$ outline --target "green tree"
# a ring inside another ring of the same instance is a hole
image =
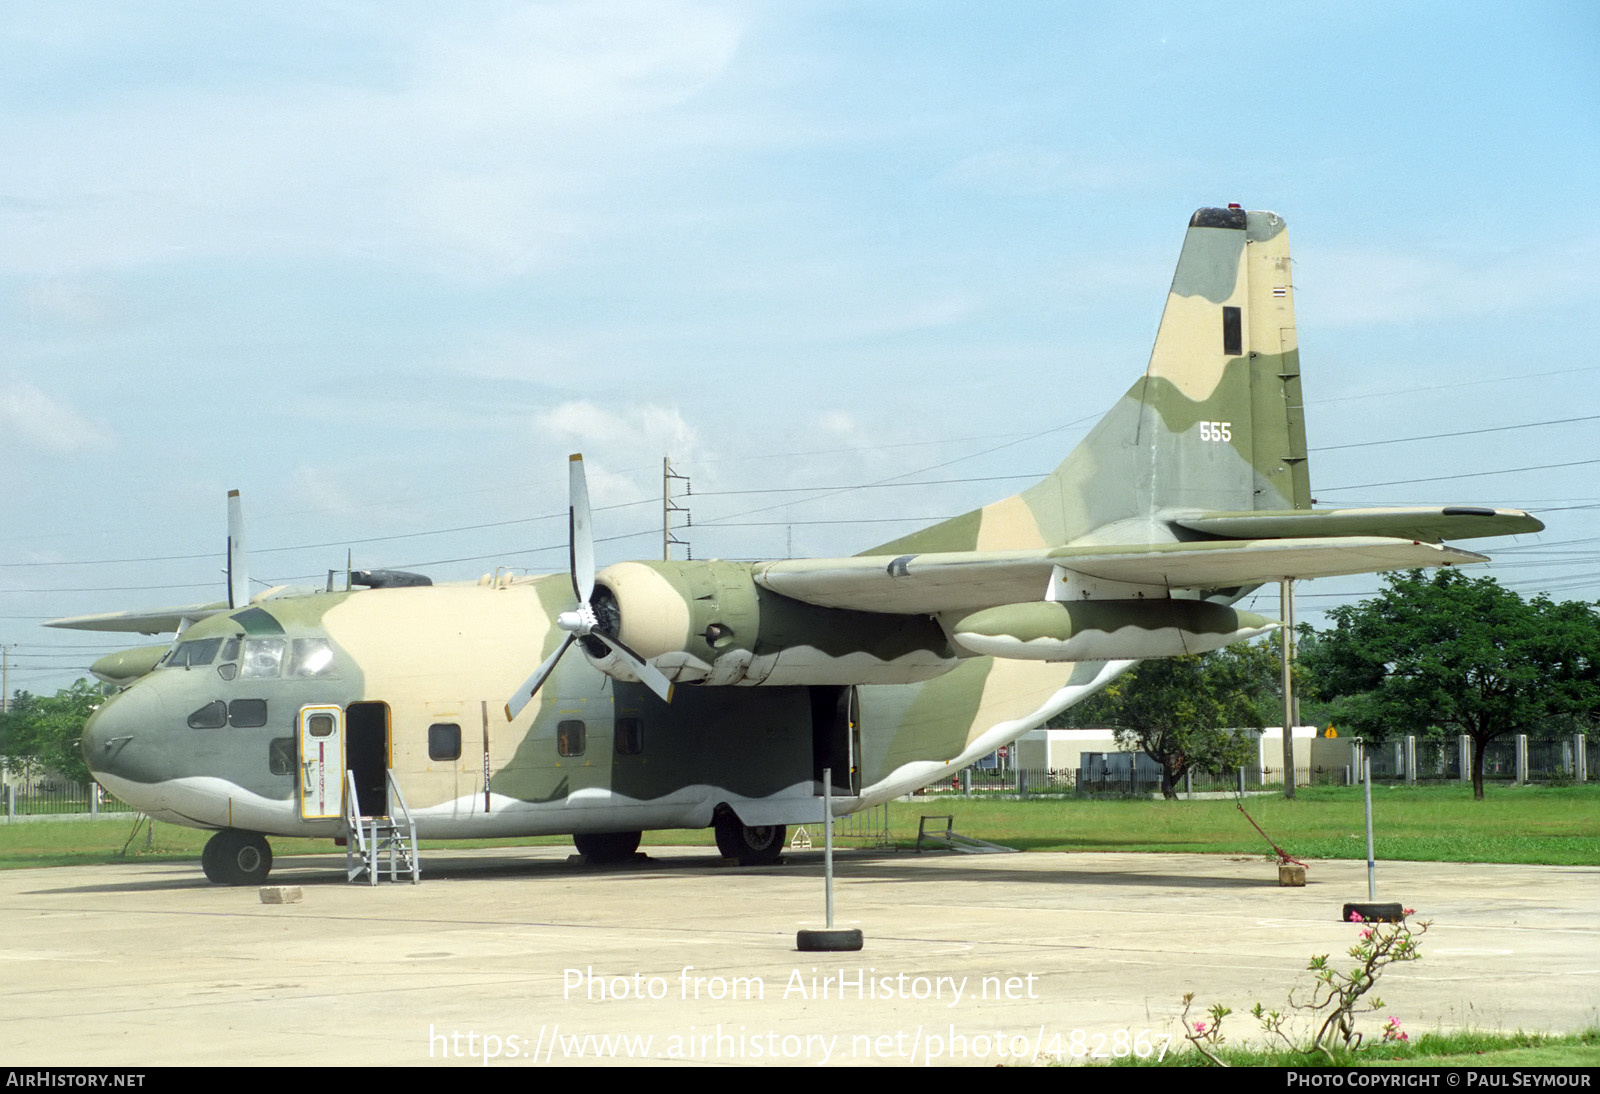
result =
[[[88,783],[90,777],[78,747],[85,721],[102,699],[98,685],[81,678],[70,687],[59,690],[54,696],[40,696],[21,691],[16,692],[9,709],[0,719],[0,753],[10,758],[29,776],[43,769],[54,771],[71,780]]]
[[[1229,647],[1209,654],[1147,660],[1135,667],[1086,704],[1075,720],[1083,725],[1085,717],[1114,728],[1119,748],[1141,750],[1163,767],[1162,790],[1165,798],[1176,798],[1178,784],[1191,769],[1218,773],[1238,767],[1249,759],[1254,741],[1228,730],[1262,727],[1262,698],[1272,693],[1277,682],[1278,664],[1275,647],[1262,643]]]
[[[1374,598],[1331,610],[1333,625],[1305,655],[1310,682],[1330,704],[1335,722],[1373,740],[1434,727],[1471,738],[1474,797],[1482,800],[1484,756],[1488,743],[1501,735],[1532,730],[1555,718],[1593,716],[1600,708],[1600,616],[1586,603],[1553,601],[1541,595],[1528,602],[1490,577],[1472,578],[1454,569],[1443,569],[1428,575],[1420,571],[1386,575],[1387,588]]]

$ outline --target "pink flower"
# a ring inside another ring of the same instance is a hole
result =
[[[1416,913],[1414,908],[1403,908],[1403,914],[1408,917]]]
[[[1367,940],[1371,938],[1373,934],[1372,929],[1365,929],[1360,932],[1360,936],[1363,940]]]
[[[1207,1024],[1203,1022],[1196,1022],[1194,1026],[1196,1034],[1204,1034],[1207,1028]]]
[[[1365,921],[1358,911],[1352,910],[1350,914],[1349,921],[1355,923],[1360,923]]]

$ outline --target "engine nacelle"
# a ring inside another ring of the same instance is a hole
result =
[[[971,653],[1006,658],[1049,661],[1082,661],[1160,658],[1207,652],[1268,632],[1281,624],[1265,617],[1207,601],[1155,598],[1119,600],[1045,601],[1004,605],[945,620],[953,643]]]
[[[930,618],[819,608],[762,589],[753,582],[751,563],[707,562],[624,562],[597,573],[592,603],[601,627],[676,682],[715,685],[791,685],[920,682],[948,672],[960,658],[941,628]],[[611,677],[630,682],[638,679],[626,661],[594,638],[580,640],[590,662]]]

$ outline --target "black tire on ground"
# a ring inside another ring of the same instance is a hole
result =
[[[730,810],[719,815],[715,822],[715,837],[719,851],[724,857],[734,859],[741,865],[768,865],[777,861],[785,847],[786,827],[781,825],[751,827],[743,825]]]
[[[225,828],[210,839],[202,853],[202,865],[208,878],[216,883],[239,886],[258,884],[265,880],[272,866],[272,853],[267,840],[261,834]]]
[[[629,832],[589,833],[574,834],[573,840],[577,851],[590,862],[599,864],[621,862],[630,859],[637,850],[642,836],[639,830]]]
[[[201,863],[205,877],[214,884],[224,884],[223,868],[221,858],[223,847],[222,832],[218,832],[211,837],[205,845],[202,852]]]
[[[797,950],[804,952],[848,952],[859,951],[863,948],[864,938],[862,931],[858,929],[802,929],[797,932]]]

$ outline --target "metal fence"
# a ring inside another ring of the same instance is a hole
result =
[[[79,815],[130,814],[137,811],[105,792],[96,784],[85,785],[49,777],[6,783],[0,790],[5,821],[23,820],[34,817],[53,817]]]
[[[1486,781],[1564,782],[1579,779],[1600,779],[1595,763],[1597,738],[1589,734],[1537,739],[1511,734],[1489,741],[1484,750],[1483,774]],[[1402,737],[1367,745],[1364,751],[1371,764],[1373,781],[1441,782],[1470,780],[1474,744],[1465,737],[1431,738]]]

